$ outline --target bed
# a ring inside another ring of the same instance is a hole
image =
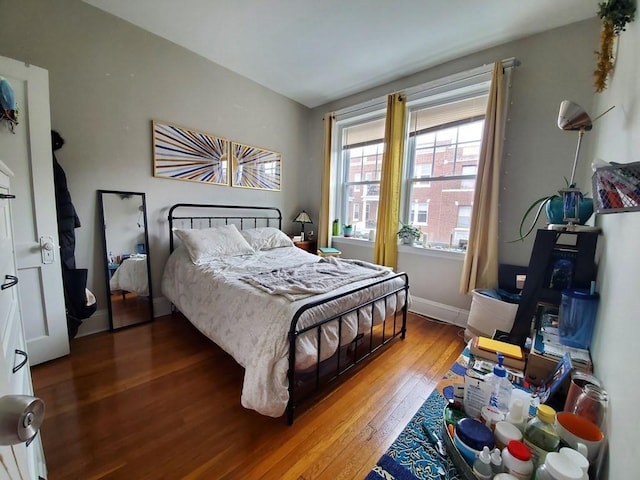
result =
[[[149,296],[148,280],[147,259],[146,254],[134,254],[123,260],[113,274],[109,281],[109,286],[111,291],[119,290],[136,293],[140,296]]]
[[[232,356],[245,370],[241,400],[243,406],[268,416],[279,417],[286,412],[289,424],[293,423],[295,409],[301,402],[360,364],[396,338],[405,336],[407,307],[409,299],[407,275],[365,262],[316,256],[294,246],[293,242],[281,232],[282,216],[278,208],[188,204],[176,204],[169,209],[170,247],[171,253],[163,271],[162,292],[197,329]]]

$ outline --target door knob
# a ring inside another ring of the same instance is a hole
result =
[[[28,441],[36,435],[41,424],[44,418],[45,408],[44,402],[39,398],[26,395],[5,395],[0,398],[0,445],[13,445]]]
[[[42,264],[52,264],[55,260],[55,245],[51,236],[40,236],[40,242],[42,258]]]

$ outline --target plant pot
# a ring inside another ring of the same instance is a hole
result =
[[[351,237],[353,233],[353,227],[343,227],[343,233],[344,237]]]
[[[568,223],[563,220],[564,216],[563,207],[563,199],[559,196],[555,196],[545,204],[545,209],[548,220],[550,224],[564,224]],[[581,198],[579,205],[579,224],[584,225],[589,219],[593,213],[594,209],[593,202],[593,198]]]
[[[401,243],[405,245],[412,245],[413,243],[413,238],[408,236],[406,237],[401,237]]]

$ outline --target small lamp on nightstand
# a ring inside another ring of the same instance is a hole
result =
[[[304,229],[304,225],[307,223],[312,223],[312,221],[308,214],[304,210],[298,214],[294,221],[301,224],[301,241],[305,241]]]

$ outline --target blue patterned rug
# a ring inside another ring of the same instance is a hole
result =
[[[450,459],[440,457],[428,437],[425,428],[435,433],[438,438],[442,439],[443,412],[447,402],[446,398],[452,398],[453,390],[453,384],[460,381],[466,370],[468,359],[464,351],[438,386],[430,395],[425,402],[367,476],[365,480],[463,480]]]

